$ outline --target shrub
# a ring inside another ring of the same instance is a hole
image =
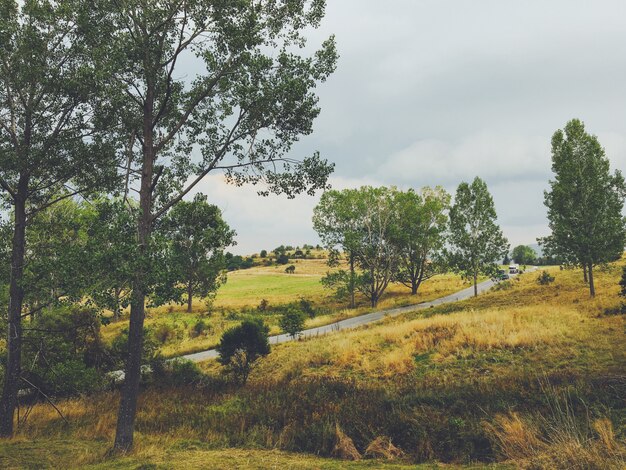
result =
[[[284,265],[288,263],[289,261],[289,256],[284,253],[282,253],[278,255],[276,259],[276,263],[280,265]]]
[[[165,360],[159,355],[150,363],[154,381],[156,385],[163,386],[181,386],[198,385],[204,380],[205,376],[197,365],[197,364],[191,361],[183,359]]]
[[[495,284],[491,289],[493,291],[503,291],[510,290],[513,286],[512,282],[510,280],[506,280]]]
[[[301,332],[304,328],[305,320],[305,316],[303,312],[299,310],[292,307],[287,310],[281,317],[279,321],[279,325],[284,333],[288,334],[295,339]]]
[[[266,312],[268,310],[269,304],[268,300],[266,299],[262,299],[257,309],[262,312]]]
[[[543,285],[547,285],[553,282],[554,282],[555,278],[549,274],[545,269],[538,277],[537,280],[538,284]]]
[[[191,338],[195,338],[200,336],[204,334],[207,330],[210,330],[210,325],[206,323],[203,319],[199,319],[192,327],[190,331],[190,336]]]
[[[295,270],[295,266],[293,265],[291,265],[286,268],[285,269],[285,273],[290,274],[294,274]]]
[[[269,339],[268,340],[269,329],[261,320],[255,319],[253,320],[245,320],[241,325],[231,328],[224,333],[217,348],[218,354],[218,362],[226,367],[228,371],[234,375],[237,381],[244,386],[255,361],[259,358],[267,355],[270,351]]]
[[[173,326],[166,323],[160,323],[154,331],[154,337],[159,343],[164,344],[176,338],[176,330]]]
[[[47,395],[68,395],[92,392],[102,388],[105,382],[104,371],[113,365],[100,336],[100,320],[95,310],[82,306],[64,307],[41,313],[25,331],[23,342],[23,368],[22,372],[24,379]]]
[[[313,302],[307,299],[303,298],[301,298],[299,302],[299,305],[302,312],[309,316],[309,318],[313,318],[315,317],[317,313],[313,305]]]

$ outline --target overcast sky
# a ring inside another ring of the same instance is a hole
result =
[[[597,134],[615,168],[626,169],[626,1],[603,1],[428,0],[328,0],[326,17],[320,29],[310,33],[310,46],[316,46],[331,34],[335,34],[340,57],[337,70],[318,90],[321,112],[312,135],[301,140],[291,156],[298,159],[318,151],[337,166],[331,182],[334,188],[356,187],[363,184],[396,185],[402,188],[442,185],[453,193],[458,183],[479,176],[486,180],[495,201],[499,222],[512,245],[531,243],[548,232],[542,194],[550,178],[550,140],[552,133],[574,117],[582,119],[591,133]],[[221,207],[227,222],[238,232],[238,246],[231,250],[244,255],[284,244],[300,245],[319,241],[311,225],[312,210],[319,197],[301,196],[292,201],[282,197],[259,198],[254,187],[242,188],[227,186],[217,174],[204,181],[198,190],[208,194],[211,201]]]

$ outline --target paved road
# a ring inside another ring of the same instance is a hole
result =
[[[427,302],[413,305],[378,311],[354,317],[323,326],[309,329],[302,331],[301,337],[308,338],[325,335],[334,332],[354,328],[378,321],[387,317],[393,317],[408,312],[416,311],[444,304],[467,299],[473,296],[474,292],[473,286],[453,294]],[[216,349],[212,349],[182,356],[182,358],[196,362],[199,362],[215,358],[218,356]],[[269,338],[271,344],[277,344],[287,342],[293,339],[289,334],[281,334]],[[489,290],[494,284],[490,279],[477,285],[479,293]]]

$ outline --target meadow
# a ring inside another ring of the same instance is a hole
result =
[[[415,464],[516,468],[622,469],[626,461],[626,378],[625,317],[619,314],[618,282],[623,261],[597,273],[598,297],[590,299],[580,271],[550,268],[555,281],[548,285],[538,285],[538,273],[527,273],[477,298],[388,319],[356,330],[275,346],[270,355],[260,361],[244,388],[231,383],[214,360],[202,364],[203,378],[194,384],[146,383],[139,402],[137,450],[123,458],[108,458],[106,452],[114,434],[117,391],[73,399],[58,404],[67,422],[45,403],[34,406],[16,441],[0,445],[0,464],[9,467],[27,448],[34,467],[46,461],[73,467],[132,468],[140,462],[159,468],[176,468],[176,461],[190,461],[188,468],[215,461],[215,467],[257,468],[273,461],[280,468],[386,468]],[[366,458],[353,463],[335,459]]]
[[[323,287],[320,280],[329,269],[324,259],[292,260],[296,269],[294,274],[285,274],[285,266],[260,266],[228,273],[228,280],[218,291],[216,297],[209,307],[203,301],[196,299],[192,313],[187,313],[184,306],[171,304],[147,310],[146,326],[154,332],[161,353],[165,358],[213,348],[227,329],[240,323],[244,318],[261,316],[270,328],[270,334],[282,333],[278,325],[280,307],[293,303],[297,304],[302,299],[308,300],[316,311],[315,317],[306,319],[306,329],[324,325],[372,311],[367,301],[360,299],[356,309],[346,308],[345,301],[339,301],[333,297],[332,293]],[[455,274],[443,274],[424,282],[416,296],[410,295],[409,289],[402,285],[392,284],[380,302],[377,310],[424,302],[453,293],[471,285]],[[110,342],[128,325],[128,320],[124,318],[101,328],[105,341]],[[262,301],[267,301],[267,307],[262,310],[258,309]]]

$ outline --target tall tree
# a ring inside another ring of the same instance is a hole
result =
[[[51,1],[30,0],[25,2],[0,0],[0,185],[3,203],[12,210],[13,216],[7,338],[7,362],[0,406],[0,436],[12,436],[15,410],[21,371],[22,312],[26,286],[23,279],[25,264],[27,227],[35,214],[61,200],[101,188],[108,171],[115,170],[114,152],[107,152],[97,126],[110,120],[101,117],[103,108],[97,100],[99,72],[94,66],[91,53],[77,37],[82,23],[78,2],[61,0]]]
[[[478,296],[477,281],[479,274],[494,275],[498,268],[498,263],[509,250],[509,245],[496,222],[497,217],[493,200],[484,181],[477,176],[471,185],[465,182],[461,183],[457,189],[454,203],[450,211],[450,220],[449,241],[451,245],[449,254],[451,266],[466,277],[473,280],[474,288],[474,295]]]
[[[234,233],[222,218],[219,208],[208,203],[205,195],[197,194],[191,202],[183,201],[179,203],[171,210],[163,221],[162,228],[170,244],[170,262],[173,266],[181,283],[184,284],[184,295],[176,295],[173,300],[185,300],[187,304],[187,311],[192,313],[192,304],[194,295],[201,298],[206,298],[217,290],[225,279],[223,275],[226,269],[224,250],[227,246],[234,244]]]
[[[350,309],[356,307],[355,297],[357,278],[355,267],[355,260],[356,252],[361,242],[363,229],[362,224],[363,207],[359,205],[359,189],[347,189],[342,191],[335,190],[327,191],[321,196],[320,201],[314,209],[313,220],[313,225],[324,245],[329,251],[329,266],[334,267],[338,266],[342,251],[346,255],[349,268],[348,272],[341,269],[327,275],[324,279],[325,285],[337,289],[339,293],[348,293]]]
[[[419,193],[411,189],[405,192],[395,191],[394,198],[395,223],[394,223],[392,239],[398,250],[399,262],[399,270],[396,279],[411,289],[412,295],[416,295],[418,290],[422,283],[441,271],[444,266],[442,254],[448,222],[447,210],[450,204],[450,195],[441,187],[434,188],[425,188]]]
[[[595,297],[595,288],[593,274],[594,266],[616,260],[622,256],[626,240],[626,220],[622,214],[626,192],[626,185],[622,174],[617,170],[611,174],[609,161],[596,136],[586,133],[583,122],[575,118],[566,124],[564,130],[557,130],[552,137],[552,169],[556,177],[550,182],[551,190],[544,193],[544,203],[548,209],[548,219],[552,234],[542,241],[550,255],[572,261],[585,269],[588,277],[590,295]]]
[[[116,98],[126,132],[127,150],[127,181],[140,194],[137,227],[138,267],[133,274],[128,353],[117,424],[114,449],[126,451],[132,447],[140,373],[145,301],[149,287],[152,235],[155,222],[192,190],[198,182],[211,173],[223,171],[228,181],[237,185],[264,182],[259,194],[282,193],[290,197],[302,192],[324,188],[332,167],[317,155],[298,161],[287,156],[298,136],[312,132],[312,122],[319,112],[314,87],[334,71],[337,55],[332,37],[311,57],[302,57],[296,52],[306,44],[303,32],[310,27],[317,27],[324,14],[324,0],[294,1],[289,0],[265,1],[210,2],[199,0],[155,1],[133,0],[124,1],[100,0],[91,12],[92,30],[97,30],[102,50],[97,57],[117,59],[116,69],[109,69],[112,96]],[[193,70],[183,64],[191,58],[196,58]]]

